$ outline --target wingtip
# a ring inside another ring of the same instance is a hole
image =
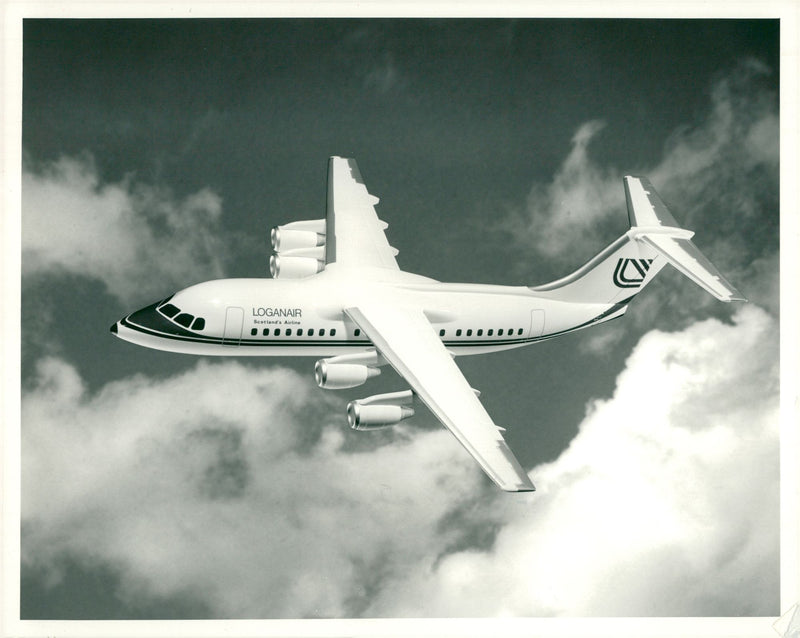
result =
[[[740,291],[734,288],[728,282],[724,282],[730,287],[729,293],[726,295],[720,294],[714,295],[719,299],[724,302],[728,303],[735,302],[741,302],[748,303],[749,301]],[[713,292],[710,294],[714,294]]]
[[[536,491],[534,484],[529,480],[526,482],[521,482],[514,485],[508,485],[500,486],[502,490],[508,493],[515,493],[532,492]]]
[[[535,492],[536,490],[535,486],[531,485],[530,487],[524,486],[526,487],[518,487],[513,489],[507,490],[508,492],[513,493],[526,493]]]

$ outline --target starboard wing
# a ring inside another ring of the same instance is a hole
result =
[[[388,244],[384,231],[388,225],[379,219],[374,207],[380,200],[368,192],[355,160],[334,156],[329,159],[327,197],[326,228],[326,264],[336,263],[348,267],[376,267],[399,270],[395,257],[397,251]]]

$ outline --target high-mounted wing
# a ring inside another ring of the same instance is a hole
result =
[[[380,353],[409,384],[420,399],[476,460],[489,477],[502,489],[508,491],[534,491],[534,486],[505,442],[499,430],[478,399],[421,310],[384,307],[376,303],[362,303],[358,307],[348,308],[345,312],[369,337]]]
[[[369,193],[363,181],[355,160],[333,156],[329,159],[326,222],[326,264],[335,263],[350,267],[378,267],[399,270],[395,257],[397,251],[388,244],[384,231],[388,225],[379,219],[374,208],[380,199]]]

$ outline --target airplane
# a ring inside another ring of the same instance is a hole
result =
[[[534,485],[503,439],[504,428],[495,424],[453,359],[458,356],[487,353],[529,345],[621,317],[635,297],[668,262],[720,301],[747,301],[702,254],[691,240],[694,233],[679,226],[647,178],[630,175],[623,177],[630,229],[572,274],[547,284],[533,287],[441,282],[400,270],[385,233],[387,227],[374,210],[380,199],[369,193],[354,159],[333,156],[328,159],[326,218],[290,222],[271,229],[270,278],[219,279],[193,285],[124,317],[110,328],[117,337],[149,348],[197,355],[316,356],[315,379],[320,388],[336,390],[361,386],[388,365],[403,378],[410,388],[351,401],[345,406],[348,423],[355,431],[387,427],[413,416],[420,401],[455,437],[495,484],[507,492],[534,491]]]

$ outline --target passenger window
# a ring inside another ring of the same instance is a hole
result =
[[[285,333],[286,335],[287,336],[291,336],[292,332],[292,329],[286,329]]]
[[[262,332],[263,337],[264,336],[268,336],[269,334],[269,330],[268,328],[264,328]]]
[[[324,328],[319,330],[319,336],[325,336],[325,330]]]
[[[468,335],[468,337],[472,335],[472,329],[468,329],[466,335],[467,337]]]
[[[309,329],[308,331],[308,335],[311,336],[315,335],[314,334],[314,329]]]
[[[302,328],[297,330],[297,334],[298,336],[302,336],[303,334],[303,330]],[[309,334],[311,334],[311,331],[309,331]]]
[[[477,334],[477,336],[482,336],[483,334],[483,329],[478,329]]]
[[[194,321],[191,327],[191,329],[197,331],[201,331],[203,330],[205,326],[205,322],[204,318],[197,317]]]
[[[462,329],[457,329],[456,332],[456,336],[459,337],[462,335]]]
[[[170,318],[174,317],[181,311],[177,307],[169,303],[160,308],[161,312],[166,316]]]
[[[194,317],[187,313],[182,313],[175,318],[175,322],[187,328],[188,328],[194,319]]]
[[[523,333],[523,329],[518,329],[518,335],[522,335]]]
[[[354,332],[354,336],[358,337],[359,335],[360,337],[361,330],[357,328],[356,328]]]
[[[504,330],[503,329],[499,329],[498,332],[498,336],[502,336],[504,334]]]
[[[251,330],[251,334],[252,336],[256,336],[257,334],[257,330],[256,328],[252,328]]]
[[[444,335],[445,337],[445,330],[443,329],[442,328],[439,332],[439,336],[443,337]]]
[[[493,329],[489,329],[487,333],[487,336],[492,336],[493,334]]]
[[[274,334],[276,336],[280,336],[281,330],[278,328],[279,329],[275,329]]]
[[[336,329],[334,328],[333,327],[330,331],[330,336],[335,336],[336,332]]]

